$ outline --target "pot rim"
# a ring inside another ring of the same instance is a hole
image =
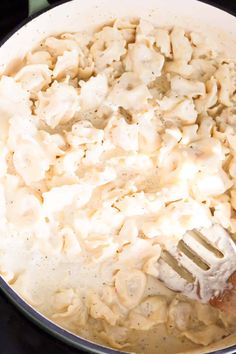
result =
[[[12,287],[8,285],[1,275],[0,278],[0,289],[5,295],[22,313],[43,330],[65,343],[78,349],[81,349],[88,352],[99,354],[125,354],[126,352],[117,350],[97,344],[72,333],[56,324],[37,311],[15,292]],[[61,1],[51,4],[45,8],[34,13],[22,21],[3,37],[0,41],[0,47],[6,42],[19,30],[34,19],[54,8],[71,1],[72,0],[61,0]],[[204,3],[228,13],[236,18],[236,12],[228,9],[225,6],[216,4],[213,0],[194,0]],[[232,354],[236,352],[236,343],[235,345],[219,350],[206,353],[207,354]]]

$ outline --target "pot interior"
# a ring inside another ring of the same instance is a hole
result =
[[[22,59],[28,51],[34,47],[44,38],[50,35],[54,35],[64,32],[70,32],[81,31],[90,29],[93,30],[99,26],[118,17],[141,17],[160,26],[169,27],[175,25],[189,29],[205,33],[221,44],[224,49],[230,57],[236,57],[236,18],[231,15],[209,5],[193,0],[181,0],[181,7],[176,0],[120,0],[116,2],[108,0],[88,0],[84,2],[78,0],[74,0],[60,5],[42,14],[26,24],[4,43],[0,49],[0,74],[6,74],[15,70],[22,64]],[[185,353],[197,354],[215,351],[236,344],[236,334],[231,336],[206,348],[191,349]]]

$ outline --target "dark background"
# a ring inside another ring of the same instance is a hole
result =
[[[41,330],[33,324],[27,319],[8,301],[4,295],[0,292],[0,354],[77,354],[83,354],[82,352],[68,347],[62,343]],[[20,22],[27,17],[28,11],[28,0],[0,0],[0,39],[2,38]],[[214,3],[220,6],[235,12],[236,14],[236,0],[214,0]],[[52,4],[58,1],[52,0],[48,0]],[[179,1],[181,5],[181,0]]]
[[[0,0],[0,38],[2,37],[15,27],[18,24],[28,16],[28,0]],[[52,4],[56,3],[59,0],[48,0],[49,3]]]

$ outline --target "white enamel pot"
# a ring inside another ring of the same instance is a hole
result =
[[[60,3],[57,6],[49,7],[46,0],[31,0],[30,7],[31,16],[20,26],[11,33],[2,41],[0,49],[0,74],[7,73],[16,67],[20,62],[26,53],[34,47],[41,40],[45,37],[54,34],[58,34],[65,31],[70,32],[83,30],[94,27],[117,17],[141,17],[150,21],[160,26],[168,26],[179,25],[187,29],[195,30],[203,32],[209,36],[213,36],[215,40],[222,44],[230,56],[236,57],[236,17],[212,5],[195,0],[121,0],[117,1],[113,0],[74,0]],[[36,311],[18,296],[7,284],[0,276],[0,288],[24,313],[45,330],[57,337],[69,345],[94,353],[104,353],[115,354],[120,352],[92,343],[69,332],[61,328],[47,319]],[[231,336],[206,348],[200,348],[187,353],[191,354],[212,353],[218,354],[228,353],[236,353],[236,334]]]

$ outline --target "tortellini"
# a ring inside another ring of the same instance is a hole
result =
[[[71,120],[74,116],[76,112],[78,112],[80,108],[79,99],[76,89],[72,86],[67,85],[63,83],[59,83],[55,81],[45,92],[40,92],[38,103],[36,109],[36,113],[39,118],[52,128],[56,128],[58,124],[66,123]]]
[[[198,82],[185,79],[178,75],[175,75],[171,80],[171,88],[172,92],[176,94],[182,96],[180,95],[191,97],[205,96],[205,86],[203,82]]]
[[[145,288],[146,282],[146,278],[144,273],[138,270],[134,270],[130,269],[129,271],[128,269],[128,275],[126,270],[119,270],[116,276],[115,277],[115,287],[122,304],[126,307],[128,308],[132,308],[138,305],[140,302],[143,296]]]
[[[174,299],[171,303],[168,310],[168,325],[170,329],[171,330],[176,331],[174,330],[184,331],[188,328],[190,327],[193,315],[193,307],[190,303],[176,299]]]
[[[88,109],[95,109],[99,107],[102,103],[108,93],[108,86],[107,77],[102,75],[98,75],[95,77],[91,77],[88,81],[84,82],[80,82],[81,88],[80,96],[80,100],[81,108],[85,110]]]
[[[65,77],[66,75],[70,75],[73,78],[77,75],[79,62],[79,58],[76,50],[72,51],[65,51],[62,56],[58,56],[56,64],[53,71],[53,77],[59,79]]]
[[[160,52],[168,58],[169,57],[171,57],[171,42],[169,34],[169,31],[165,29],[158,28],[155,32],[155,39],[156,45],[159,49],[160,47]]]
[[[88,297],[88,305],[90,309],[90,314],[93,318],[98,319],[103,319],[111,325],[113,326],[117,323],[119,316],[110,309],[106,304],[102,302],[98,295],[94,294],[90,294],[92,295]]]
[[[185,61],[187,64],[191,59],[193,50],[189,40],[188,39],[183,29],[178,28],[174,28],[171,33],[170,35],[173,53],[173,57],[174,61]]]
[[[139,143],[138,138],[138,127],[137,125],[133,125],[127,124],[126,120],[122,117],[121,118],[114,122],[113,126],[110,129],[111,139],[114,145],[119,147],[126,151],[137,151],[139,147],[138,144]]]
[[[73,328],[74,332],[80,326],[85,326],[88,319],[88,314],[87,310],[76,291],[71,288],[66,288],[64,289],[60,289],[55,293],[53,295],[53,314],[51,315],[51,319],[61,325],[66,322],[67,329]]]
[[[52,57],[49,52],[41,50],[42,51],[31,52],[27,54],[27,61],[26,61],[28,65],[37,64],[44,64],[48,66],[50,69],[52,66]]]
[[[111,65],[113,61],[119,61],[121,56],[126,53],[125,45],[126,43],[120,31],[115,28],[110,27],[106,25],[101,31],[95,34],[95,39],[93,44],[91,47],[91,53],[93,57],[95,63],[96,69],[99,72],[104,69],[107,65]]]
[[[137,43],[139,44],[130,44],[127,59],[126,57],[125,67],[128,72],[131,71],[135,72],[145,84],[147,84],[154,80],[161,75],[162,70],[164,63],[164,57],[153,49],[153,50],[149,49],[146,45]]]
[[[141,110],[147,107],[147,101],[151,96],[149,91],[146,85],[142,83],[138,76],[133,72],[125,72],[117,81],[110,93],[108,97],[108,102],[113,106],[118,107],[120,106],[128,110]]]
[[[54,57],[62,56],[65,52],[66,51],[71,51],[75,50],[79,52],[81,50],[79,46],[75,41],[71,39],[63,38],[63,34],[61,38],[49,37],[45,39],[43,46],[47,52],[53,56]]]
[[[127,328],[126,327],[116,326],[112,326],[104,325],[104,332],[103,330],[100,334],[101,338],[105,340],[105,342],[109,344],[111,346],[117,349],[120,349],[125,348],[129,346],[128,337],[129,339],[129,332]]]
[[[52,78],[51,79],[52,75],[51,71],[46,64],[31,64],[33,65],[28,65],[23,67],[15,76],[15,81],[20,82],[23,88],[24,89],[28,91],[33,95],[42,90],[48,87],[51,82]]]
[[[209,344],[218,341],[228,335],[228,331],[214,324],[213,324],[200,330],[196,330],[196,329],[183,332],[184,335],[193,342],[199,344],[207,346]]]
[[[130,312],[128,320],[128,326],[133,329],[142,330],[149,330],[153,327],[157,325],[162,323],[166,323],[167,317],[167,303],[165,298],[160,296],[152,296],[154,297],[149,297],[145,300],[136,308]]]
[[[34,228],[40,221],[42,217],[42,210],[41,206],[42,202],[36,193],[25,187],[17,189],[12,196],[10,204],[7,209],[7,218],[9,222],[14,224],[17,228],[21,229],[25,229]]]
[[[204,302],[198,303],[168,289],[161,283],[163,250],[176,245],[188,230],[211,227],[216,222],[236,236],[236,97],[235,92],[236,64],[219,51],[210,41],[199,33],[186,31],[179,27],[157,27],[145,20],[121,18],[104,25],[92,32],[64,33],[46,38],[25,57],[18,71],[0,78],[0,274],[30,304],[59,325],[80,336],[117,349],[150,354],[150,342],[158,349],[160,338],[171,334],[173,341],[185,341],[194,347],[210,344],[234,332],[236,327],[236,317],[225,315]],[[166,277],[173,276],[167,269]]]

